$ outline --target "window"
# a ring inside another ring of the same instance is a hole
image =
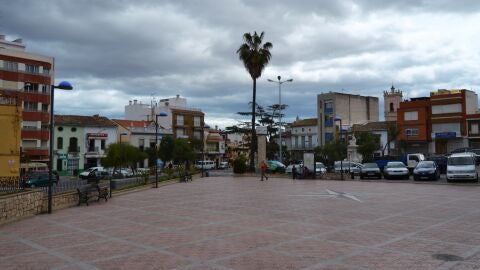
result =
[[[294,139],[294,144],[297,149],[298,146],[298,136],[295,136]]]
[[[36,92],[34,93],[38,92],[39,88],[39,85],[35,83],[25,83],[24,90],[24,92],[28,92],[26,93],[32,92]]]
[[[39,66],[32,65],[26,64],[25,67],[26,70],[24,70],[28,73],[39,73]]]
[[[62,137],[58,137],[57,140],[57,149],[63,149],[63,139]]]
[[[144,150],[145,141],[142,137],[140,140],[139,138],[139,144],[138,142],[139,148],[140,150]]]
[[[63,131],[63,127],[58,127],[57,130],[59,131]]]
[[[101,149],[104,150],[105,149],[106,141],[105,140],[101,140]]]
[[[18,63],[9,61],[4,61],[4,69],[14,71],[18,71]]]
[[[38,103],[34,102],[30,102],[26,101],[24,103],[24,111],[37,111],[38,109]]]
[[[176,122],[177,125],[182,126],[184,125],[184,116],[182,115],[177,115]]]
[[[49,94],[49,86],[47,85],[42,85],[42,94]]]
[[[394,112],[394,105],[395,104],[391,103],[389,105],[390,108],[390,112]]]
[[[308,147],[311,148],[312,146],[312,142],[313,144],[312,140],[312,136],[308,136]]]
[[[479,124],[477,123],[471,123],[470,130],[470,134],[478,134],[479,132]]]
[[[326,133],[325,134],[325,142],[329,142],[333,140],[333,133],[329,132],[328,132]]]
[[[48,112],[49,110],[49,105],[47,104],[42,104],[42,112]]]
[[[418,136],[418,131],[420,131],[416,128],[413,128],[409,129],[405,129],[405,135],[408,136]]]
[[[179,138],[183,138],[184,136],[184,130],[182,129],[177,129],[176,132],[176,137]]]
[[[200,127],[201,125],[201,118],[198,116],[194,116],[194,126],[196,127]]]
[[[201,132],[199,131],[194,131],[193,136],[195,137],[193,138],[200,139],[201,139]]]
[[[432,106],[432,114],[455,113],[458,113],[462,112],[462,107],[460,103],[458,103],[456,104],[437,105]]]
[[[433,133],[450,132],[457,132],[458,135],[461,131],[461,124],[459,123],[434,123],[436,124],[432,124],[432,131]]]
[[[69,152],[79,152],[78,141],[79,140],[75,137],[71,137],[69,140]]]
[[[305,148],[305,136],[301,136],[301,147],[304,148]]]
[[[71,130],[72,132],[76,132],[77,130],[77,128],[76,127],[72,127]]]
[[[50,69],[46,67],[43,67],[43,74],[48,75],[50,74]]]
[[[409,112],[404,112],[404,119],[405,121],[409,121],[418,120],[418,111],[411,111]]]

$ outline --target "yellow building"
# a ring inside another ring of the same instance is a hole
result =
[[[14,96],[9,95],[8,92],[0,92],[0,125],[1,129],[0,136],[0,179],[11,177],[19,177],[20,160],[21,128],[21,102]]]

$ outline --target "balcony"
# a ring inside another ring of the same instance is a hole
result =
[[[23,120],[26,121],[40,121],[45,123],[49,122],[49,119],[50,117],[48,112],[36,111],[23,111],[22,116]]]
[[[23,150],[27,156],[49,156],[49,149],[47,148],[24,148]]]
[[[99,153],[100,148],[98,147],[88,147],[87,151],[87,155],[89,153]]]
[[[80,151],[80,147],[76,145],[71,146],[73,145],[69,146],[68,149],[68,153],[79,153]]]
[[[41,93],[42,92],[25,92],[21,94],[22,98],[24,101],[40,103],[45,104],[50,104],[50,95]]]
[[[24,139],[30,139],[47,140],[48,142],[49,138],[49,131],[47,130],[42,130],[36,129],[38,130],[33,130],[23,129],[21,132],[21,138]]]

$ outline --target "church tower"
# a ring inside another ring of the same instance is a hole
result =
[[[384,91],[384,115],[385,121],[397,121],[397,111],[399,107],[400,102],[402,101],[403,95],[401,90],[395,89],[395,88],[392,83],[392,85],[389,91]]]

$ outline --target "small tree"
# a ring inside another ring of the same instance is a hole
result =
[[[245,173],[246,169],[246,163],[247,159],[243,156],[238,156],[233,162],[233,172],[236,173]]]
[[[172,155],[174,162],[183,164],[184,162],[186,165],[186,169],[189,169],[189,162],[194,161],[195,157],[195,153],[191,144],[187,139],[180,138],[174,140],[174,145]]]
[[[166,136],[164,137],[163,137],[160,143],[160,147],[158,150],[158,157],[164,161],[165,162],[169,161],[173,159],[173,153],[175,142],[174,143],[175,140],[170,136]],[[153,164],[156,164],[156,160],[155,163]]]
[[[354,135],[357,139],[358,151],[362,156],[363,160],[363,162],[372,162],[374,159],[374,152],[381,148],[380,140],[380,136],[379,135],[368,132],[359,132]]]
[[[113,167],[115,172],[117,168],[124,167],[134,167],[139,160],[142,160],[147,157],[137,148],[129,144],[118,143],[110,144],[106,150],[106,157],[102,159],[102,165],[106,167]]]
[[[314,150],[318,160],[322,161],[324,164],[333,165],[335,160],[336,161],[345,159],[346,155],[347,148],[344,142],[340,140],[335,140],[321,147],[316,147]]]

